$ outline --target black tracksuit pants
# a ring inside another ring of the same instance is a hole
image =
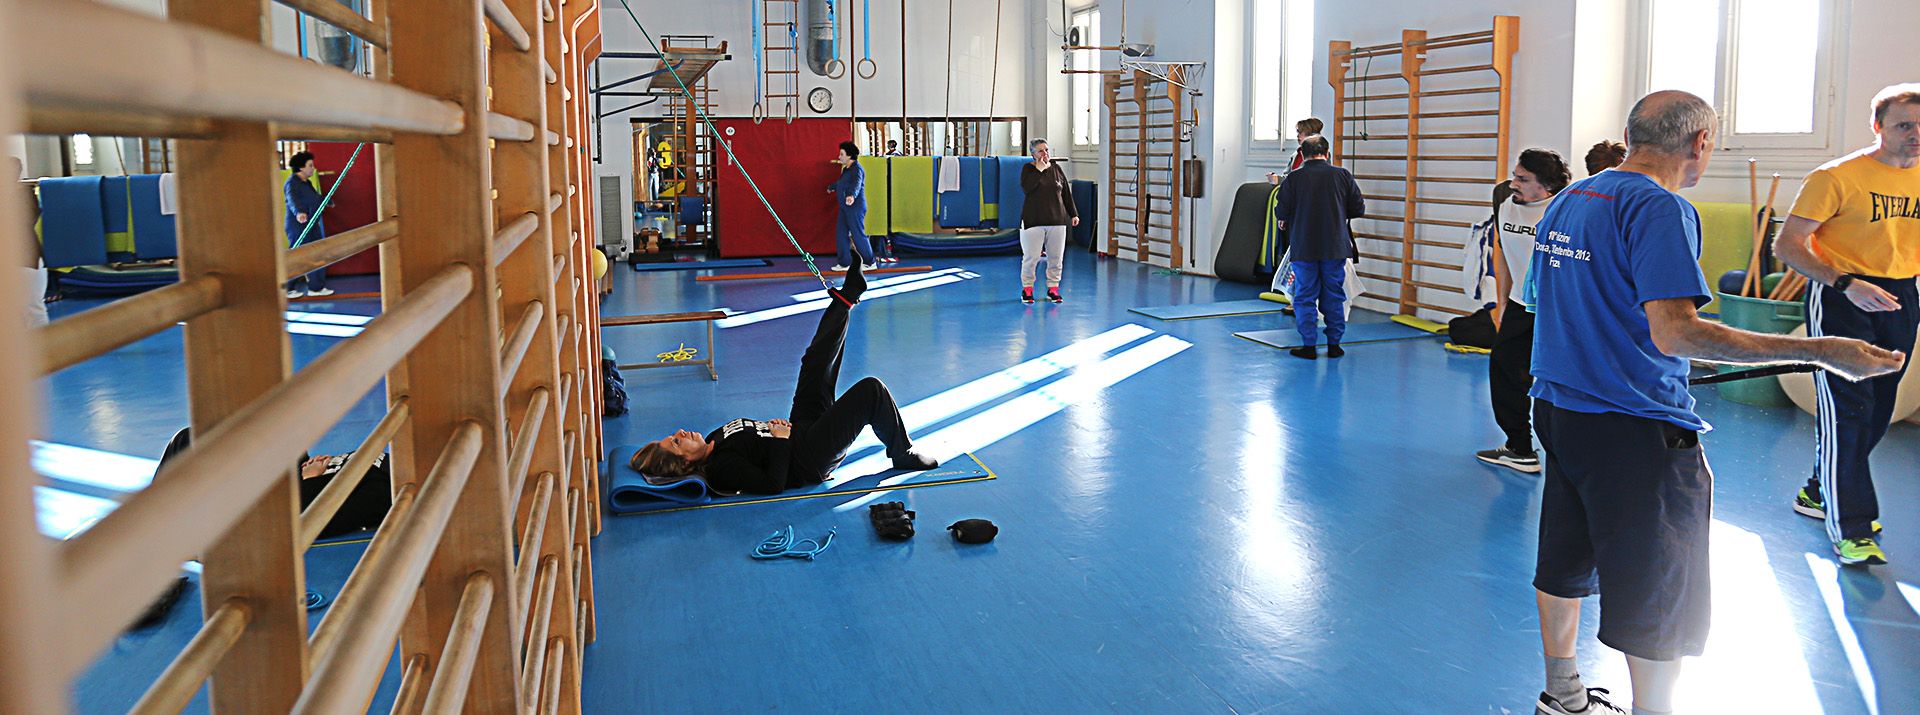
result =
[[[836,298],[827,307],[814,337],[803,356],[789,420],[793,424],[788,488],[822,482],[843,460],[850,445],[865,427],[871,426],[891,457],[902,456],[913,446],[896,404],[887,387],[878,378],[866,377],[835,398],[847,331],[849,307]]]
[[[1868,460],[1872,451],[1888,430],[1900,381],[1906,370],[1904,366],[1900,371],[1857,382],[1831,376],[1825,371],[1815,372],[1818,438],[1814,473],[1807,483],[1808,495],[1824,502],[1829,540],[1871,538],[1871,524],[1880,515]],[[1902,307],[1894,311],[1866,312],[1854,305],[1842,292],[1822,285],[1809,292],[1807,300],[1808,335],[1858,338],[1882,348],[1910,353],[1914,347],[1920,312],[1915,279],[1862,278],[1894,295]]]
[[[1532,401],[1528,394],[1533,381],[1530,373],[1534,333],[1535,316],[1522,305],[1509,299],[1491,351],[1489,365],[1489,383],[1493,413],[1497,424],[1506,436],[1506,448],[1522,454],[1534,454],[1531,420]]]

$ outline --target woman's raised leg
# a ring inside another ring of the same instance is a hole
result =
[[[803,355],[789,419],[799,429],[818,419],[834,402],[838,376],[842,360],[851,303],[857,303],[866,285],[860,266],[855,263],[848,272],[841,288],[829,290],[834,295],[823,313],[814,337]]]

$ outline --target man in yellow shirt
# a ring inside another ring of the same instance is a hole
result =
[[[1920,83],[1893,85],[1880,91],[1872,101],[1875,145],[1823,165],[1808,175],[1774,247],[1777,256],[1815,283],[1807,298],[1808,335],[1858,338],[1889,350],[1912,353],[1920,316],[1915,277],[1920,274]],[[1815,373],[1818,408],[1817,456],[1814,474],[1793,502],[1796,512],[1823,519],[1839,560],[1848,564],[1885,564],[1887,560],[1874,535],[1879,510],[1867,459],[1888,428],[1903,370],[1858,382],[1835,379],[1823,371]]]

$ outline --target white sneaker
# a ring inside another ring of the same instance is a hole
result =
[[[304,296],[305,294],[303,291],[295,289],[289,289],[285,294],[288,299],[296,299]]]
[[[825,270],[832,272],[845,272],[851,269],[846,266],[837,264]]]
[[[335,293],[332,289],[326,288],[322,288],[320,289],[309,292],[308,295],[314,297],[319,297],[331,295]]]
[[[878,267],[878,263],[862,264],[862,272],[868,272],[876,270]]]

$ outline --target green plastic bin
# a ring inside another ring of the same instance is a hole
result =
[[[1778,301],[1719,293],[1720,317],[1726,325],[1751,331],[1786,335],[1805,322],[1804,304],[1796,301]],[[1741,404],[1770,407],[1793,407],[1794,405],[1781,389],[1777,377],[1766,377],[1718,384],[1721,398]],[[1723,373],[1748,368],[1744,366],[1719,365],[1717,370]]]

